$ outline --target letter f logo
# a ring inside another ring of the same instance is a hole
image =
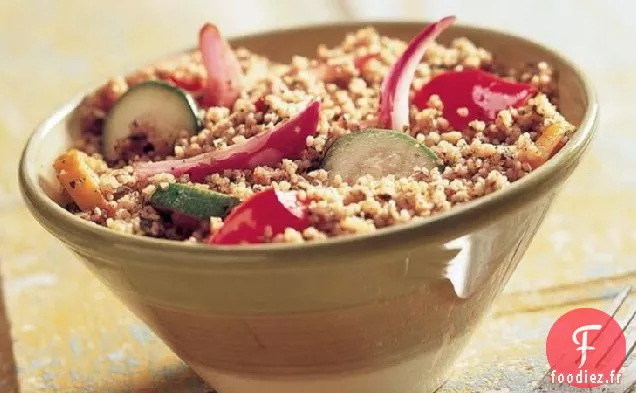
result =
[[[588,346],[588,330],[600,330],[602,327],[602,325],[586,325],[582,326],[575,330],[572,336],[572,339],[574,343],[581,346],[576,349],[582,352],[581,362],[578,368],[580,369],[586,362],[586,355],[588,350],[595,350],[594,346]],[[582,337],[581,342],[577,339],[577,335],[582,332]]]
[[[625,363],[628,346],[622,326],[611,316],[605,312],[594,308],[577,308],[566,313],[555,321],[546,340],[546,356],[551,369],[555,371],[554,380],[559,384],[564,383],[577,388],[594,388],[609,383],[613,383],[617,381],[609,382],[604,378],[597,378],[593,382],[592,373],[597,377],[601,374],[609,379],[613,373],[617,375]],[[555,390],[546,385],[546,390],[563,391],[559,388]]]

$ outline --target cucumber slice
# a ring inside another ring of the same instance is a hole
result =
[[[171,153],[177,136],[181,131],[186,130],[193,134],[198,130],[197,105],[191,96],[185,92],[164,82],[158,81],[149,81],[131,87],[115,104],[107,116],[102,137],[104,158],[111,160],[126,158],[127,154],[146,153],[153,151],[162,154],[167,154]]]
[[[410,175],[415,167],[424,167],[431,169],[437,166],[441,163],[436,154],[427,147],[405,133],[396,131],[379,129],[370,129],[362,131],[343,135],[336,140],[327,152],[322,164],[323,169],[327,170],[331,176],[338,174],[349,184],[355,183],[361,176],[370,175],[377,179],[392,174],[398,177],[405,177]]]
[[[175,183],[171,183],[167,188],[158,188],[151,197],[150,202],[156,209],[170,211],[176,213],[180,213],[187,216],[203,219],[211,217],[225,217],[233,207],[239,204],[238,199],[228,195],[219,193],[212,191]]]

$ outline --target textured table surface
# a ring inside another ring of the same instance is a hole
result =
[[[521,392],[530,390],[530,381],[545,370],[544,346],[547,332],[554,319],[574,307],[587,305],[601,307],[626,284],[636,284],[636,207],[633,202],[636,196],[636,138],[633,94],[636,90],[636,52],[631,49],[636,33],[629,1],[537,1],[521,6],[518,2],[410,1],[237,1],[190,0],[184,3],[165,0],[109,1],[33,0],[6,0],[0,1],[0,223],[0,256],[7,313],[12,323],[13,349],[22,393],[110,393],[173,392],[198,393],[206,391],[197,378],[66,251],[61,245],[39,227],[22,204],[17,190],[16,169],[19,152],[32,127],[73,93],[96,84],[114,72],[124,70],[158,56],[194,44],[199,24],[213,20],[228,34],[303,23],[343,20],[349,17],[372,19],[431,19],[455,12],[462,22],[504,29],[533,38],[562,51],[584,68],[598,88],[602,110],[602,127],[590,152],[557,201],[526,257],[462,358],[444,392],[500,391]],[[12,392],[16,380],[3,310],[0,306],[0,392]]]

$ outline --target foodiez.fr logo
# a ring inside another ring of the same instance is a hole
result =
[[[626,356],[626,340],[622,329],[615,319],[603,311],[591,308],[579,308],[565,314],[556,321],[549,332],[546,343],[546,353],[551,369],[550,382],[554,384],[566,384],[580,388],[589,388],[596,387],[606,384],[620,384],[621,380],[620,371]]]

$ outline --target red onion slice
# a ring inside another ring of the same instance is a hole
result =
[[[202,62],[206,70],[207,76],[207,80],[204,89],[202,103],[207,106],[220,106],[231,107],[240,94],[242,87],[242,69],[230,45],[227,41],[220,33],[217,27],[207,22],[201,29],[199,33],[199,47],[202,57]]]
[[[188,173],[192,181],[202,181],[208,174],[221,172],[226,169],[252,169],[259,166],[274,166],[278,164],[284,159],[298,159],[305,148],[307,137],[317,132],[320,112],[320,102],[316,100],[312,102],[303,110],[290,119],[278,125],[274,129],[259,134],[250,138],[244,142],[224,149],[202,154],[187,159],[137,163],[135,167],[135,173],[140,180],[161,173],[170,173],[177,177]]]
[[[379,109],[379,122],[382,127],[396,130],[400,130],[405,126],[409,126],[409,95],[410,87],[414,77],[416,69],[426,51],[429,44],[436,39],[439,34],[455,22],[456,16],[448,16],[428,26],[413,39],[411,41],[404,52],[390,69],[382,84],[381,89]]]

